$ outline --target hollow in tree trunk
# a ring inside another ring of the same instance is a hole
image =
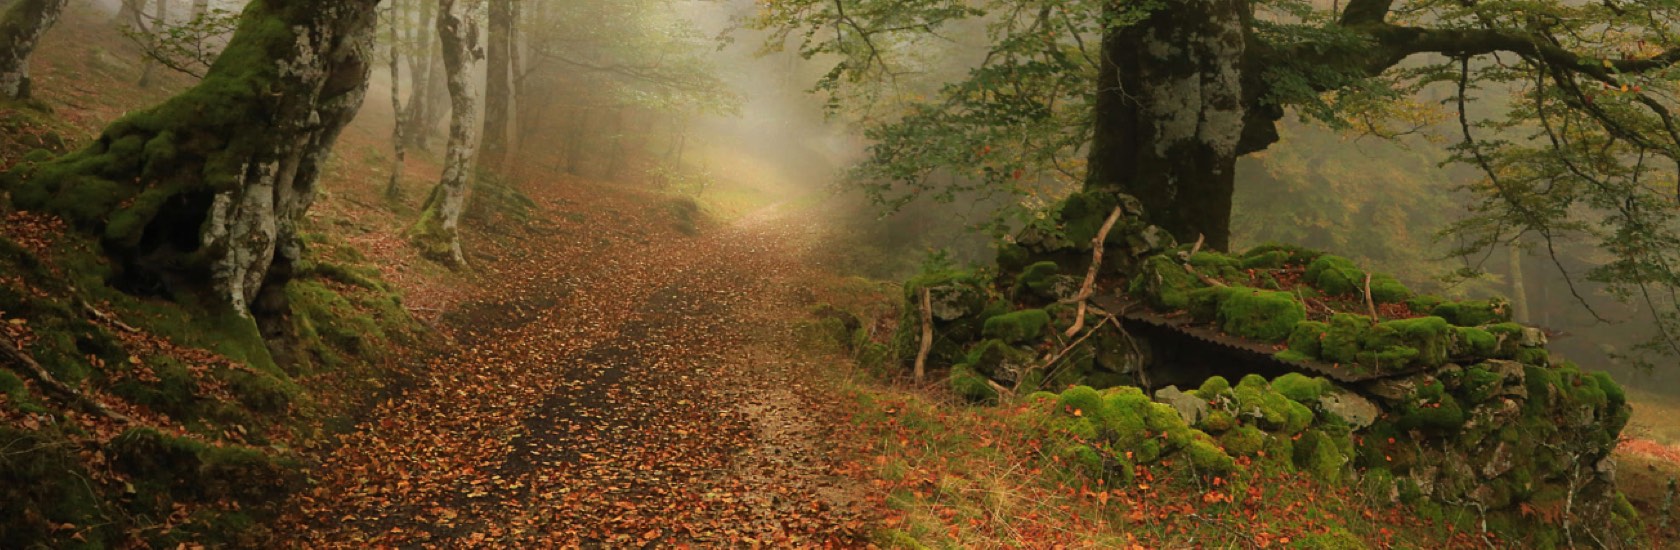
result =
[[[0,17],[0,97],[11,99],[28,99],[30,95],[29,58],[43,35],[55,23],[65,7],[67,0],[16,0]]]
[[[363,104],[370,68],[378,0],[267,0],[249,4],[231,41],[198,85],[155,107],[128,115],[112,124],[87,148],[44,163],[25,163],[2,178],[19,207],[54,212],[76,226],[99,235],[116,268],[112,285],[135,292],[161,293],[181,298],[192,294],[260,318],[285,312],[284,287],[303,248],[296,229],[316,195],[318,176],[340,132]]]
[[[484,55],[478,44],[478,22],[480,5],[472,0],[441,0],[438,11],[437,27],[441,44],[452,109],[449,140],[442,178],[427,200],[418,222],[410,231],[410,237],[427,257],[459,268],[466,264],[459,233],[459,223],[465,204],[476,140],[478,106],[472,83],[476,64]]]

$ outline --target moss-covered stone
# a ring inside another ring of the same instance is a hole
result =
[[[1195,290],[1190,293],[1188,309],[1199,322],[1217,321],[1225,332],[1235,336],[1268,342],[1281,342],[1288,338],[1299,324],[1307,318],[1304,306],[1291,293],[1260,290],[1246,287],[1214,287]]]
[[[1035,341],[1042,337],[1046,328],[1050,323],[1050,317],[1046,311],[1041,309],[1031,309],[995,316],[985,320],[982,331],[983,337],[997,339],[1012,344],[1019,344]]]
[[[1501,299],[1452,302],[1445,302],[1435,306],[1430,312],[1434,316],[1442,317],[1452,324],[1457,326],[1474,327],[1511,321],[1511,310],[1508,301]]]
[[[1189,306],[1189,292],[1205,286],[1196,276],[1186,271],[1178,261],[1169,255],[1157,255],[1146,259],[1140,267],[1140,271],[1131,281],[1128,288],[1130,293],[1143,299],[1152,307],[1164,311],[1183,310]]]
[[[1264,448],[1266,434],[1253,426],[1240,426],[1226,432],[1219,437],[1220,444],[1228,454],[1236,456],[1254,456]]]
[[[999,395],[986,378],[976,372],[966,364],[959,364],[952,367],[949,379],[949,384],[953,392],[974,403],[997,403]]]
[[[1370,292],[1373,300],[1379,303],[1397,303],[1406,301],[1413,296],[1412,292],[1397,280],[1387,274],[1369,274],[1355,265],[1352,261],[1340,256],[1325,255],[1318,258],[1309,265],[1305,274],[1305,280],[1328,295],[1343,296],[1363,296],[1366,288],[1366,277],[1370,277]]]
[[[1061,274],[1061,267],[1054,261],[1042,261],[1030,265],[1023,269],[1017,278],[1014,289],[1017,296],[1028,293],[1041,298],[1047,298],[1054,297],[1058,280],[1057,276]]]
[[[1097,390],[1088,386],[1076,386],[1061,393],[1058,403],[1067,413],[1082,417],[1089,415],[1099,415],[1104,409],[1104,400]]]
[[[1296,373],[1289,373],[1274,379],[1270,386],[1284,396],[1294,401],[1305,404],[1315,403],[1323,396],[1334,391],[1334,385],[1328,380],[1321,378],[1311,377]]]
[[[1457,334],[1447,320],[1437,317],[1396,320],[1379,323],[1368,331],[1360,341],[1361,351],[1358,355],[1360,363],[1380,370],[1416,366],[1438,367],[1446,364],[1450,360],[1452,346]]]

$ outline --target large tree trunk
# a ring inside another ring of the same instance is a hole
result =
[[[472,82],[477,63],[484,55],[478,44],[478,26],[480,4],[473,0],[440,0],[437,24],[448,82],[452,109],[450,136],[442,179],[430,195],[411,236],[425,256],[459,267],[466,266],[459,234],[459,223],[466,199],[476,141],[478,107]]]
[[[1128,193],[1140,199],[1152,222],[1170,231],[1181,241],[1192,242],[1204,236],[1210,248],[1221,249],[1228,247],[1236,159],[1241,154],[1251,92],[1245,91],[1250,8],[1246,0],[1179,0],[1159,9],[1143,23],[1105,32],[1094,131],[1086,190]]]
[[[302,250],[296,227],[316,196],[317,178],[339,133],[362,105],[370,70],[377,0],[267,0],[249,4],[230,43],[198,85],[154,108],[128,115],[109,126],[98,140],[85,149],[42,164],[22,166],[5,176],[20,207],[55,212],[77,226],[96,232],[118,268],[113,284],[130,290],[199,295],[260,317],[284,311],[283,289]]]
[[[509,123],[511,111],[509,104],[512,92],[511,60],[513,45],[512,38],[514,25],[512,0],[489,0],[489,8],[487,62],[485,102],[485,113],[481,151],[478,161],[479,167],[498,172],[503,168],[507,148]]]
[[[12,99],[28,99],[30,95],[29,58],[43,35],[58,20],[68,0],[16,0],[0,18],[0,97]]]

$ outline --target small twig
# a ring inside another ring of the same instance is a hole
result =
[[[1113,321],[1118,327],[1118,320],[1112,315],[1106,315],[1103,321],[1092,328],[1082,336],[1066,346],[1042,365],[1042,366],[1032,370],[1042,370],[1048,373],[1053,371],[1049,370],[1085,341],[1097,333],[1106,325]],[[1021,381],[1027,379],[1024,372]],[[1016,386],[1018,390],[1020,385],[1020,381],[1018,381]]]
[[[1183,267],[1186,272],[1196,277],[1204,283],[1210,286],[1223,288],[1229,285],[1200,273],[1195,270],[1191,264],[1191,260],[1201,249],[1205,243],[1205,235],[1199,235],[1197,241],[1193,246],[1188,255],[1183,256]]]
[[[920,292],[921,301],[922,335],[920,347],[914,367],[914,379],[919,384],[924,381],[926,361],[933,343],[933,332],[930,289],[924,287]]]
[[[1372,275],[1367,273],[1364,280],[1364,297],[1372,319],[1374,323],[1379,320],[1371,289]]]
[[[1073,300],[1078,305],[1076,318],[1074,324],[1064,333],[1066,337],[1072,337],[1084,328],[1088,299],[1094,294],[1094,286],[1100,270],[1107,237],[1122,214],[1122,209],[1118,206],[1113,209],[1098,233],[1093,239],[1093,259],[1080,290]]]
[[[75,389],[59,381],[33,358],[8,337],[0,336],[0,353],[21,372],[31,377],[47,389],[59,395],[85,411],[125,424],[134,424],[133,420],[122,414],[112,410]]]

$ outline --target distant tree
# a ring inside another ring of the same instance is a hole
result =
[[[71,224],[97,235],[116,270],[111,283],[127,290],[201,301],[272,319],[286,311],[284,288],[302,251],[297,228],[317,194],[317,179],[338,135],[362,105],[371,65],[377,0],[266,0],[249,4],[230,43],[199,84],[157,106],[123,116],[84,149],[54,159],[21,164],[0,178],[19,207],[56,213]]]
[[[485,110],[482,144],[478,160],[479,167],[498,172],[506,159],[511,122],[513,94],[513,72],[512,59],[517,47],[515,39],[515,0],[489,0],[486,62],[487,66],[484,100]]]
[[[29,59],[40,39],[54,24],[69,0],[15,0],[13,4],[0,15],[0,97],[11,99],[28,99],[30,95]]]
[[[418,222],[410,231],[410,236],[427,257],[458,267],[466,265],[459,232],[460,220],[465,206],[477,141],[479,104],[473,84],[477,64],[485,57],[478,36],[482,4],[474,0],[440,0],[437,16],[437,31],[442,45],[452,109],[449,139],[442,178],[425,203]]]

